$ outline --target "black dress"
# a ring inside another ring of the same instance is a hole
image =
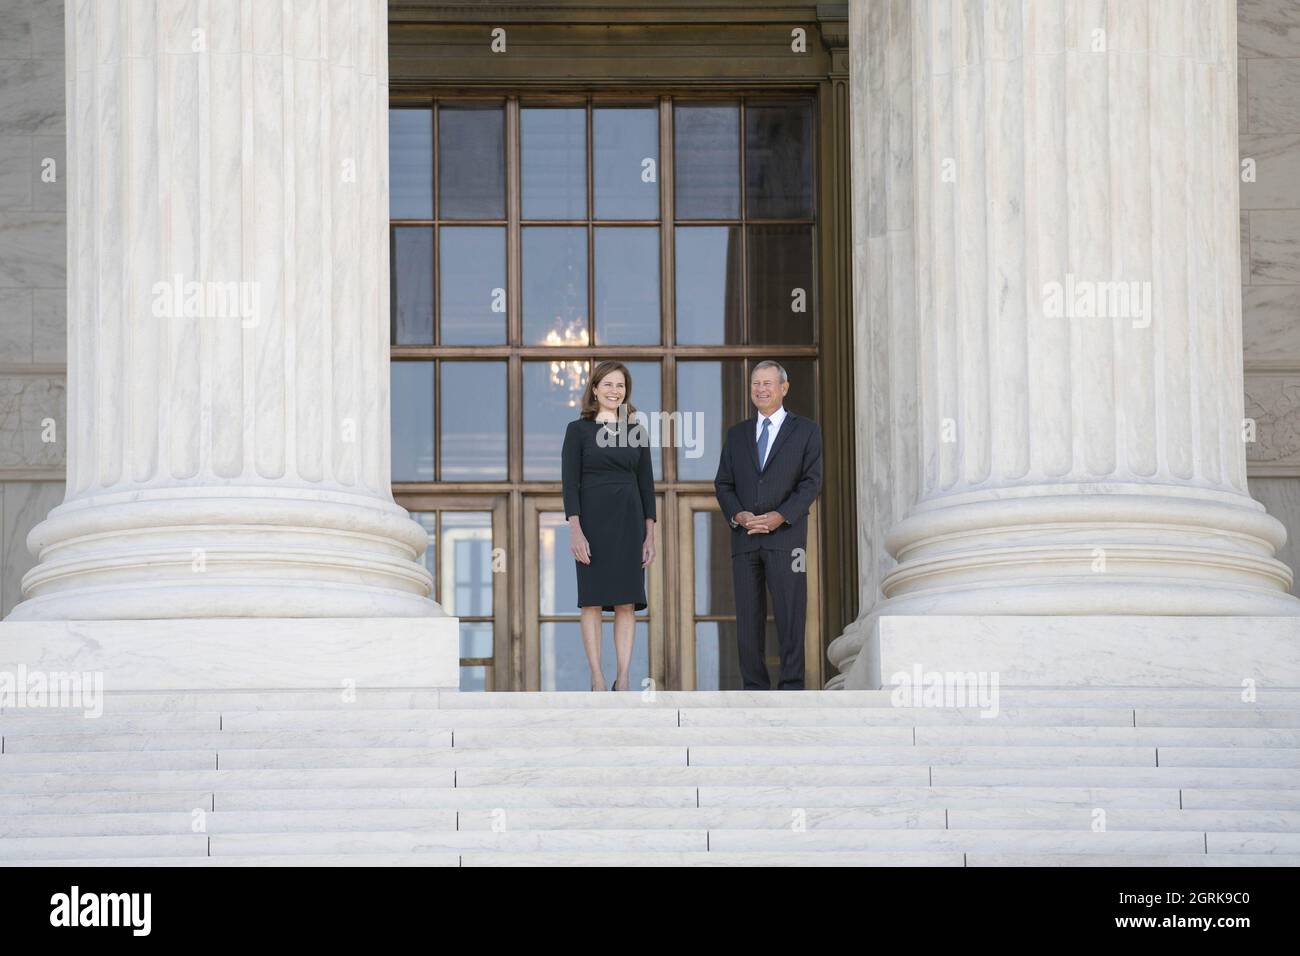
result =
[[[580,419],[568,424],[562,450],[562,475],[565,516],[580,515],[579,523],[590,546],[590,565],[576,561],[578,607],[601,606],[606,612],[621,604],[634,604],[637,611],[646,608],[645,579],[641,552],[646,534],[646,519],[656,519],[651,455],[645,428],[632,422],[624,430],[625,437],[594,420]],[[597,436],[603,429],[608,436],[604,448]]]

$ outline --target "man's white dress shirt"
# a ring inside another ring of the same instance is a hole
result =
[[[770,417],[771,424],[768,429],[768,442],[764,456],[759,462],[760,472],[765,466],[766,459],[770,454],[777,433],[786,416],[783,406],[779,407]],[[762,433],[764,417],[758,414],[756,423],[755,440],[756,446]]]

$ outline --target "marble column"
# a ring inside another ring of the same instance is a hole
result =
[[[874,544],[885,565],[862,621],[832,645],[832,658],[843,671],[861,648],[869,620],[880,615],[1297,615],[1300,603],[1288,594],[1292,572],[1274,556],[1286,532],[1246,491],[1242,361],[1237,153],[1236,6],[1234,0],[1033,0],[915,0],[886,9],[908,8],[910,41],[910,116],[895,119],[911,131],[910,146],[893,142],[889,159],[913,169],[914,187],[896,172],[892,184],[864,163],[868,190],[854,202],[900,202],[894,189],[913,189],[912,262],[901,256],[885,271],[889,282],[914,284],[914,339],[905,368],[864,389],[867,403],[887,393],[918,435],[916,451],[896,447],[885,462],[915,493],[906,510]],[[865,93],[887,59],[867,47],[857,53]],[[862,28],[873,5],[851,5]],[[883,319],[868,313],[858,323],[878,331]],[[884,313],[906,320],[906,302]]]
[[[24,597],[11,620],[72,620],[229,617],[417,617],[442,615],[420,562],[427,535],[391,497],[389,466],[387,48],[387,6],[384,0],[190,0],[69,0],[66,20],[68,144],[68,471],[66,499],[28,537],[39,564],[23,578]]]

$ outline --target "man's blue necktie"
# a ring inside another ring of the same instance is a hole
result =
[[[768,429],[771,423],[770,418],[764,418],[762,425],[757,449],[760,471],[764,468],[769,436]]]

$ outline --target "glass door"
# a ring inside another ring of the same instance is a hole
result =
[[[538,496],[527,499],[525,590],[528,602],[525,637],[525,676],[530,690],[577,691],[590,690],[590,673],[581,639],[574,559],[570,549],[570,535],[561,497]],[[651,678],[655,687],[665,688],[664,671],[663,556],[661,522],[655,522],[656,556],[646,575],[647,608],[636,614],[633,654],[630,676],[633,688],[644,689]],[[614,680],[616,663],[613,639],[613,613],[602,615],[602,640],[601,659],[607,682]],[[663,496],[656,496],[656,512],[662,516]]]
[[[430,536],[422,562],[434,578],[434,598],[448,614],[460,618],[461,690],[493,690],[498,684],[498,675],[507,673],[508,642],[506,573],[508,569],[505,546],[506,504],[505,496],[410,496],[403,503]]]
[[[731,532],[713,496],[691,495],[678,497],[679,516],[678,529],[680,616],[679,631],[682,690],[733,690],[742,688],[737,650],[736,619],[730,548]],[[818,580],[817,504],[809,514],[809,530],[806,563],[808,596],[805,631],[805,687],[813,689],[822,687],[819,587]],[[765,658],[774,686],[779,673],[779,645],[769,595],[766,628]]]

